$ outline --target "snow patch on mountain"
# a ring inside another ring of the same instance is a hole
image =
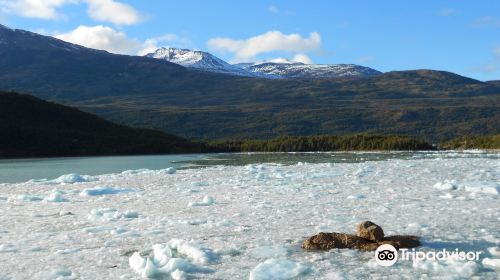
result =
[[[194,68],[205,71],[221,73],[242,76],[253,76],[250,72],[226,62],[209,53],[201,51],[175,48],[168,48],[162,47],[151,53],[144,55],[147,57],[165,60],[189,68]]]
[[[257,77],[275,79],[314,79],[337,78],[362,78],[376,76],[381,74],[381,72],[367,67],[351,64],[306,64],[282,58],[266,61],[234,64],[230,64],[219,58],[207,52],[186,49],[170,48],[158,48],[155,52],[145,55],[148,57],[165,60],[174,63],[190,68],[194,68],[199,70],[241,76]]]
[[[361,78],[377,76],[382,73],[371,68],[353,64],[306,64],[299,62],[287,61],[281,62],[267,62],[252,64],[245,63],[236,65],[250,72],[260,76],[267,76],[275,78],[280,78],[295,79],[299,78],[310,79],[339,78]]]

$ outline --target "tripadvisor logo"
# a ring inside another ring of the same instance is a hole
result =
[[[461,261],[475,261],[479,260],[480,254],[483,252],[479,251],[469,251],[467,252],[456,249],[453,251],[449,251],[445,249],[438,251],[427,251],[427,252],[405,249],[401,249],[398,253],[398,250],[393,246],[389,244],[384,244],[379,246],[375,252],[375,257],[376,263],[382,266],[391,266],[395,264],[398,260],[398,254],[399,256],[399,260],[410,261],[410,260],[416,263],[420,261],[424,261],[428,260],[433,261],[442,261],[451,259]]]
[[[376,263],[382,266],[391,266],[395,264],[398,258],[398,252],[395,247],[389,244],[384,244],[380,246],[376,249],[375,256]]]

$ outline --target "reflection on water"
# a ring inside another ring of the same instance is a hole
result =
[[[316,163],[352,163],[368,161],[378,161],[396,159],[428,159],[474,157],[500,159],[500,153],[496,152],[469,151],[461,152],[440,152],[430,151],[428,152],[342,152],[320,153],[250,153],[216,154],[168,155],[146,156],[85,157],[29,159],[20,159],[0,160],[0,183],[22,182],[32,179],[52,179],[64,174],[75,173],[89,175],[95,175],[120,172],[125,170],[146,169],[163,169],[169,167],[174,167],[178,169],[195,168],[217,165],[240,165],[266,163],[295,164],[299,162]]]

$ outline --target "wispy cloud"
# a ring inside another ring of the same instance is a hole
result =
[[[438,13],[438,15],[444,17],[448,17],[456,14],[457,12],[457,10],[453,8],[445,8],[441,9]]]
[[[472,71],[477,73],[484,74],[489,74],[493,73],[497,70],[497,66],[495,64],[487,63],[489,64],[485,64],[477,66],[472,68]]]
[[[268,11],[272,13],[278,14],[280,11],[278,7],[274,5],[270,5],[268,8]]]
[[[500,19],[492,16],[486,16],[479,18],[472,23],[472,26],[478,28],[485,27],[489,27],[500,28]]]
[[[208,41],[208,45],[211,50],[223,52],[229,52],[234,54],[234,61],[245,61],[254,60],[257,55],[277,51],[283,51],[293,53],[305,53],[315,51],[319,49],[321,45],[321,37],[319,33],[315,32],[310,33],[308,37],[303,37],[299,34],[284,34],[279,31],[269,31],[269,32],[246,39],[241,40],[229,38],[213,38]]]
[[[361,64],[366,63],[367,63],[374,60],[374,57],[370,55],[366,55],[368,56],[363,56],[358,58],[357,61],[357,62]]]
[[[278,14],[291,15],[293,14],[293,12],[289,10],[284,10],[275,5],[271,5],[269,6],[268,7],[268,11],[274,14]]]

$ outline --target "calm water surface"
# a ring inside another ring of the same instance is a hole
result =
[[[345,152],[323,153],[249,153],[215,154],[164,155],[142,156],[87,157],[55,158],[21,159],[0,160],[0,183],[23,182],[32,179],[52,179],[64,174],[75,173],[89,175],[95,175],[121,172],[126,170],[147,169],[163,169],[169,167],[174,167],[178,169],[195,168],[216,165],[241,165],[263,163],[295,164],[299,162],[316,163],[351,163],[367,161],[375,161],[395,159],[407,159],[461,157],[467,157],[500,158],[499,153],[475,151],[457,152],[434,152]]]

